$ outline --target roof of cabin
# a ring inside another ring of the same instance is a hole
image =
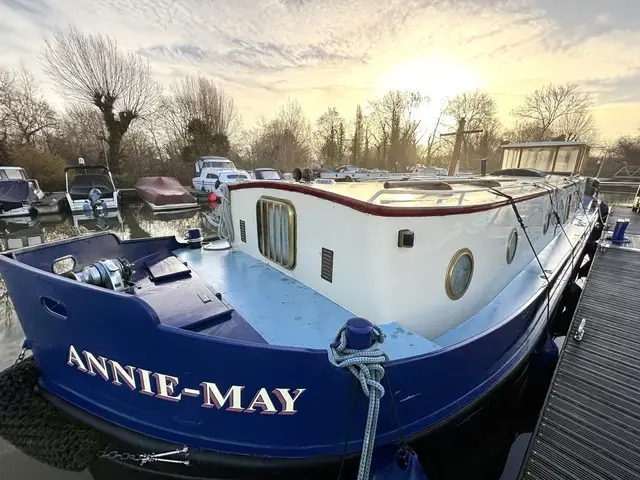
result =
[[[514,143],[506,144],[502,145],[502,148],[520,148],[543,147],[547,147],[570,146],[588,146],[585,142],[562,141],[546,141],[544,142],[536,142]]]
[[[243,182],[229,185],[231,190],[258,188],[273,189],[300,193],[320,198],[347,206],[366,213],[388,216],[438,215],[488,209],[507,204],[507,200],[491,191],[487,186],[475,185],[468,182],[485,180],[494,182],[496,189],[511,196],[518,202],[526,199],[548,194],[548,189],[541,186],[540,181],[557,188],[562,188],[571,184],[566,177],[549,175],[545,178],[517,177],[480,177],[464,180],[450,178],[448,183],[446,177],[422,182],[432,184],[427,187],[412,186],[408,181],[406,186],[400,186],[401,182],[393,182],[397,188],[385,188],[383,182],[339,182],[331,184],[288,182],[265,182],[261,181]]]

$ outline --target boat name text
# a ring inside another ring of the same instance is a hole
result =
[[[225,390],[212,382],[201,382],[196,389],[190,388],[178,389],[179,377],[149,371],[144,369],[122,364],[107,358],[95,355],[85,350],[79,354],[74,346],[70,344],[67,365],[74,367],[79,371],[92,376],[96,376],[119,387],[124,386],[141,394],[173,402],[179,402],[185,397],[202,397],[201,408],[208,408],[225,409],[232,412],[291,415],[296,413],[296,403],[305,389],[277,388],[270,390],[261,387],[247,404],[247,397],[244,386],[238,385],[232,385]]]

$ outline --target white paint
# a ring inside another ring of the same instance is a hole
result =
[[[385,217],[369,215],[339,204],[302,193],[265,188],[249,188],[231,191],[232,218],[236,231],[233,247],[261,260],[331,299],[353,313],[378,324],[397,322],[405,328],[430,339],[436,338],[483,309],[534,257],[510,205],[475,213],[425,217]],[[256,202],[263,195],[289,200],[295,205],[297,227],[295,268],[289,271],[262,256],[259,251],[256,218]],[[465,206],[503,200],[484,189],[465,185],[453,191],[414,191],[398,195],[386,193],[374,201],[391,206]],[[553,222],[546,236],[542,234],[544,220],[550,209],[549,195],[516,203],[537,253],[541,251],[555,235]],[[462,248],[470,249],[474,257],[474,272],[470,286],[462,298],[454,301],[447,296],[445,289],[445,276],[451,258]],[[313,185],[319,189],[328,190],[365,200],[381,189],[381,184]],[[575,179],[579,184],[574,185],[559,177],[547,177],[548,182],[554,186],[554,204],[559,207],[560,201],[576,190],[584,191],[584,179]],[[541,192],[541,188],[533,186],[531,177],[500,189],[516,198]],[[323,247],[334,251],[333,282],[329,283],[320,277],[321,251]],[[509,266],[506,261],[507,238],[514,227],[518,229],[519,241],[514,260]],[[408,249],[397,247],[397,236],[400,229],[409,229],[415,233],[415,247]],[[239,222],[245,220],[247,244],[240,241]],[[581,206],[572,201],[572,216]],[[556,235],[563,234],[558,227]]]

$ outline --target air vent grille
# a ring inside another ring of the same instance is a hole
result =
[[[242,242],[246,243],[246,228],[244,220],[240,220],[240,237]]]
[[[333,258],[334,252],[331,250],[322,247],[321,262],[321,278],[329,282],[332,282],[333,270]]]

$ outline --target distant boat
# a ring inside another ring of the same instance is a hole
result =
[[[135,185],[135,189],[141,198],[154,212],[171,211],[196,208],[198,204],[195,197],[181,185],[179,181],[172,177],[156,176],[158,177],[142,177],[138,179]]]
[[[255,168],[250,171],[251,177],[257,180],[286,180],[282,173],[278,169],[270,168]]]
[[[103,165],[85,165],[81,164],[77,166],[69,166],[64,169],[66,189],[66,196],[72,213],[81,213],[86,209],[92,209],[99,201],[104,209],[109,210],[118,209],[118,200],[119,190],[115,187],[111,173],[107,167]],[[91,194],[99,191],[97,198]],[[70,172],[77,172],[71,179]]]
[[[39,186],[37,181],[28,178],[23,168],[6,166],[0,168],[0,218],[23,216],[28,216],[31,212],[31,204],[45,197]]]
[[[212,192],[217,195],[221,195],[220,186],[223,184],[231,184],[247,180],[251,180],[250,174],[244,170],[231,169],[225,170],[220,170],[216,168],[205,167],[200,171],[200,176],[193,179],[193,187],[197,190],[204,192]]]

